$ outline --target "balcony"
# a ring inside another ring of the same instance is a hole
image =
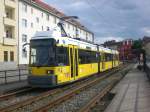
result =
[[[13,8],[16,8],[17,4],[16,5],[16,0],[5,0],[5,5]]]
[[[16,41],[15,34],[16,36],[15,32],[15,28],[16,27],[12,26],[5,25],[5,36],[3,38],[3,44],[6,45],[16,45],[17,44]]]
[[[15,9],[10,7],[5,7],[5,14],[4,23],[5,25],[14,26],[16,25],[15,18]]]
[[[12,38],[8,38],[4,37],[3,40],[3,44],[6,45],[14,46],[17,45],[16,39]]]
[[[5,25],[14,26],[16,25],[16,21],[12,19],[8,18],[4,18],[4,23]]]

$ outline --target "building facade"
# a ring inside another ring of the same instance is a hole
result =
[[[117,42],[114,40],[105,42],[103,45],[105,47],[107,47],[111,49],[118,50],[119,52],[119,56],[120,60],[132,60],[134,56],[133,52],[132,54],[132,50],[133,40],[131,39],[127,39],[119,42]]]
[[[133,40],[131,39],[127,39],[123,41],[122,42],[122,43],[120,47],[119,46],[118,50],[120,54],[119,53],[120,59],[121,60],[132,60],[134,56],[133,55],[132,50]]]
[[[17,48],[18,40],[17,42],[18,36],[18,0],[1,0],[0,7],[0,69],[9,69],[16,68],[17,66]]]
[[[28,64],[29,62],[29,46],[24,47],[23,45],[26,43],[29,43],[31,38],[33,37],[36,32],[36,31],[40,31],[53,30],[54,27],[57,27],[57,24],[60,20],[60,18],[66,16],[66,15],[54,8],[45,3],[40,0],[19,0],[19,64]],[[88,30],[79,23],[78,21],[72,19],[64,22],[64,28],[69,37],[74,38],[79,38],[92,42],[94,41],[94,37],[93,33]]]
[[[101,44],[105,47],[107,47],[114,50],[118,50],[118,47],[119,49],[122,43],[123,42],[117,42],[114,40],[110,40],[112,41],[107,41],[103,43],[105,44]]]

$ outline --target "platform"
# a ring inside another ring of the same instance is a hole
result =
[[[133,70],[130,71],[117,85],[112,91],[112,92],[116,94],[112,101],[106,109],[105,112],[150,112],[150,83],[145,73],[136,69],[136,67],[134,67]]]
[[[23,88],[24,87],[28,87],[29,86],[27,82],[27,80],[24,81],[16,82],[5,84],[0,85],[0,94],[2,94],[9,91],[16,89]]]

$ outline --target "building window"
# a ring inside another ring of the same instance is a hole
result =
[[[4,51],[4,61],[7,62],[8,60],[8,51]]]
[[[39,19],[40,18],[36,17],[36,22],[39,23]]]
[[[6,26],[5,29],[6,34],[6,38],[13,38],[13,28],[8,26]]]
[[[6,16],[6,18],[15,19],[15,17],[14,14],[15,16],[14,12],[15,12],[13,8],[5,8]]]
[[[23,58],[27,58],[27,52],[25,48],[23,49],[22,50],[22,56]]]
[[[49,14],[47,14],[46,17],[47,21],[49,21]]]
[[[31,23],[31,28],[33,28],[33,23]]]
[[[27,4],[23,4],[22,6],[22,10],[23,12],[27,12]]]
[[[27,26],[27,20],[26,19],[22,19],[22,26],[26,28]]]
[[[22,35],[22,42],[27,42],[27,35],[23,34]]]
[[[42,11],[41,15],[43,19],[43,17],[44,15]]]
[[[47,31],[51,30],[49,29],[51,28],[47,26]]]
[[[10,61],[14,61],[14,52],[12,50],[10,53]]]
[[[56,17],[54,17],[54,24],[58,23],[57,22]]]
[[[31,8],[31,14],[33,14],[33,8]]]

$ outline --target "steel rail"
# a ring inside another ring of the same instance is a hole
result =
[[[9,99],[15,97],[17,97],[15,96],[24,92],[30,91],[34,88],[25,88],[21,90],[16,90],[15,92],[4,94],[0,96],[0,101]]]
[[[33,111],[34,112],[47,112],[50,108],[55,107],[55,106],[60,104],[65,101],[69,99],[75,95],[79,93],[78,92],[83,90],[87,88],[88,87],[92,86],[96,83],[100,81],[105,79],[106,78],[108,77],[106,76],[102,76],[104,77],[100,77],[96,79],[82,85],[81,85],[73,90],[68,92],[65,94],[59,97],[58,97],[55,99],[51,101],[46,105],[39,108]],[[112,71],[114,72],[110,74],[112,74],[116,72],[117,71]]]
[[[54,94],[62,90],[58,89],[53,89],[55,90],[51,90],[47,92],[41,94],[37,96],[33,97],[29,99],[24,100],[20,102],[18,102],[9,106],[5,107],[0,109],[0,112],[8,112],[19,109],[19,108],[23,108],[25,106],[33,103],[41,99]]]
[[[8,112],[16,110],[24,107],[28,105],[30,105],[43,99],[47,97],[55,94],[58,93],[62,92],[62,89],[58,88],[57,89],[51,90],[44,93],[41,93],[40,95],[33,97],[29,99],[27,99],[23,101],[21,101],[6,107],[0,109],[0,112]],[[109,76],[109,75],[114,73],[120,70],[120,68],[123,68],[121,67],[123,66],[119,67],[115,69],[114,70],[107,73],[107,75],[103,75],[98,78],[101,78],[101,80]],[[79,84],[80,85],[82,82]]]
[[[79,108],[78,112],[90,112],[91,111],[91,107],[92,108],[99,102],[100,102],[101,99],[111,90],[114,86],[121,78],[122,77],[114,79],[113,78],[114,81],[110,84],[106,86],[103,90],[94,97],[84,106],[80,109]]]
[[[98,94],[94,97],[84,106],[80,109],[79,108],[78,112],[90,112],[93,107],[99,102],[100,102],[100,101],[113,87],[117,84],[119,80],[121,80],[124,76],[123,75],[119,77],[113,77],[110,79],[115,81],[110,84]]]
[[[98,103],[100,99],[104,97],[111,89],[113,84],[108,85],[105,89],[104,89],[97,95],[84,106],[79,110],[77,111],[80,112],[89,112],[91,108],[95,106],[96,104],[97,103]]]

